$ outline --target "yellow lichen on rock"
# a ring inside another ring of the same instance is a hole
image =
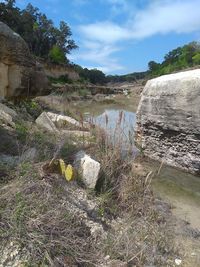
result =
[[[73,179],[74,173],[72,165],[68,164],[67,167],[65,163],[62,159],[59,159],[60,170],[61,174],[65,177],[67,181],[71,181]]]
[[[59,161],[60,171],[62,175],[65,175],[65,171],[66,167],[65,162],[61,159],[59,159]]]
[[[71,181],[72,180],[74,175],[74,171],[72,165],[68,164],[65,170],[65,177],[67,181]]]

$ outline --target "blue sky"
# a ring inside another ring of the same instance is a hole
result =
[[[79,47],[78,51],[73,51],[70,57],[71,61],[84,67],[100,69],[108,74],[121,74],[146,70],[150,60],[161,62],[164,56],[168,51],[192,41],[200,41],[200,0],[16,0],[17,6],[24,8],[29,2],[33,5],[36,6],[58,25],[60,20],[66,21],[72,29],[73,37]]]

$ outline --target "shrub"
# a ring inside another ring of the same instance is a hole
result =
[[[50,49],[49,56],[50,60],[54,63],[65,63],[66,59],[64,52],[61,50],[59,46],[55,45],[54,45],[51,50]]]

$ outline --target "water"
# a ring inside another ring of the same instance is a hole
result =
[[[87,114],[86,120],[92,121],[94,124],[99,126],[105,130],[110,138],[114,142],[120,138],[120,143],[123,144],[123,147],[130,146],[131,143],[133,146],[134,128],[136,121],[136,114],[133,112],[128,111],[123,109],[105,109],[101,114],[94,117],[89,114]]]
[[[160,163],[156,162],[152,160],[148,159],[144,164],[145,164],[154,171],[153,188],[156,194],[168,202],[173,206],[172,210],[175,215],[182,219],[187,221],[194,228],[200,229],[200,213],[199,209],[200,205],[200,178],[182,171],[178,169],[167,166],[163,166],[158,174]],[[120,108],[107,108],[98,107],[98,103],[92,111],[93,116],[87,111],[84,116],[88,119],[92,117],[94,122],[101,127],[105,129],[111,136],[115,136],[115,134],[120,132],[120,138],[122,137],[124,143],[131,142],[133,145],[134,129],[136,121],[136,116],[135,112],[128,110]],[[118,127],[119,123],[120,113],[122,116],[120,126],[116,132],[116,127]],[[98,110],[97,114],[95,116],[94,113]],[[135,110],[135,107],[132,109]]]

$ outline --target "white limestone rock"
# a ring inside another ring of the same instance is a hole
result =
[[[82,127],[81,123],[74,119],[68,116],[58,114],[50,112],[47,112],[48,117],[49,117],[58,128],[63,128],[69,125],[69,127],[80,128]]]
[[[8,114],[13,118],[17,116],[17,115],[16,111],[10,108],[4,104],[0,103],[0,110],[3,111]]]
[[[84,183],[88,188],[94,189],[96,185],[97,181],[99,177],[100,169],[100,163],[96,161],[93,159],[83,151],[80,151],[75,155],[74,166],[78,171],[81,176]]]
[[[141,100],[138,108],[137,115],[136,133],[135,138],[137,143],[143,148],[144,154],[154,159],[162,161],[167,164],[181,168],[182,168],[193,173],[200,174],[200,91],[200,69],[197,69],[169,75],[165,75],[148,81],[143,91]]]
[[[58,129],[56,127],[49,116],[48,116],[47,112],[43,112],[43,114],[42,112],[38,118],[37,118],[35,122],[36,122],[37,125],[43,128],[48,131],[52,132],[53,133],[59,133]]]

